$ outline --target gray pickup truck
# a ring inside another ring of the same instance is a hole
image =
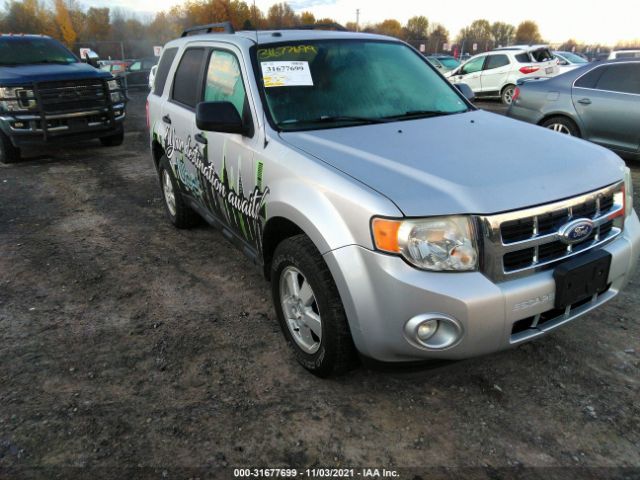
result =
[[[598,146],[474,108],[468,88],[452,86],[420,53],[403,42],[384,36],[336,31],[283,30],[234,32],[229,25],[193,28],[165,46],[148,104],[151,151],[169,218],[177,228],[189,227],[202,218],[219,229],[259,266],[271,283],[274,306],[283,331],[301,365],[321,377],[345,371],[359,355],[390,363],[426,359],[461,359],[505,349],[542,336],[613,299],[631,278],[640,252],[640,223],[633,209],[630,172],[618,155]]]

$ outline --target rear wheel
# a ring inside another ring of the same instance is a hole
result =
[[[112,147],[119,146],[123,143],[124,137],[124,130],[122,129],[115,134],[108,136],[100,138],[101,144],[106,147]]]
[[[552,117],[544,121],[541,125],[546,128],[550,129],[557,132],[576,137],[581,137],[580,132],[576,124],[570,119],[566,117],[560,116],[555,116],[557,117]]]
[[[505,86],[502,91],[501,94],[501,100],[503,104],[507,105],[511,105],[515,91],[516,86],[511,84]]]
[[[343,373],[353,366],[357,357],[348,325],[346,315],[337,288],[330,272],[324,260],[310,239],[304,235],[298,235],[285,240],[276,248],[271,268],[272,297],[282,331],[290,344],[299,363],[313,374],[323,377]]]
[[[20,160],[20,149],[14,146],[8,136],[7,136],[2,132],[0,132],[0,163],[8,164],[16,162]]]
[[[162,156],[159,165],[159,170],[160,184],[164,202],[165,210],[167,215],[174,226],[181,229],[193,227],[199,223],[200,218],[187,204],[183,198],[177,181],[166,156]]]

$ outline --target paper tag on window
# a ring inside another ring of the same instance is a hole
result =
[[[278,61],[274,62],[262,62],[261,65],[264,82],[265,87],[300,86],[313,86],[313,81],[308,62],[304,61]]]

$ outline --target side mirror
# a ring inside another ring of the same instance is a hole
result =
[[[205,131],[228,133],[235,133],[245,135],[248,131],[235,107],[231,102],[224,101],[222,102],[202,102],[197,105],[196,110],[196,124],[198,129]]]
[[[475,100],[475,94],[469,85],[465,83],[459,83],[454,85],[466,99],[472,102]]]

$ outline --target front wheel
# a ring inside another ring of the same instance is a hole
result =
[[[120,131],[112,135],[100,138],[101,144],[106,147],[112,147],[119,146],[123,143],[124,139],[124,130],[121,129]]]
[[[7,136],[2,132],[0,132],[0,163],[8,164],[16,162],[20,160],[20,149],[14,146],[8,136]]]
[[[349,329],[345,312],[335,283],[325,262],[313,243],[304,234],[285,239],[276,249],[271,268],[272,297],[281,328],[299,363],[313,374],[323,377],[344,373],[355,364],[356,354]]]
[[[515,91],[515,85],[508,85],[503,88],[501,95],[501,100],[503,104],[507,105],[511,105]]]

